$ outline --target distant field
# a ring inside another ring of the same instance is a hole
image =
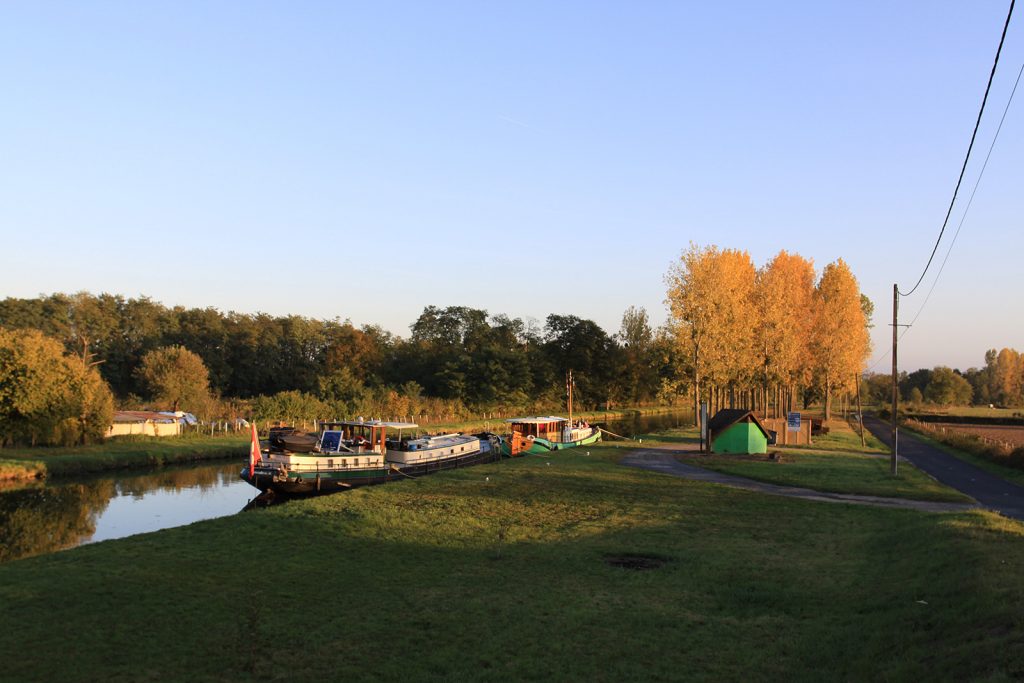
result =
[[[917,409],[908,409],[908,413],[927,415],[943,415],[969,417],[988,417],[1005,418],[1024,417],[1024,407],[1006,408],[990,408],[986,406],[955,406],[953,407],[933,407]]]
[[[1019,446],[1024,446],[1024,426],[1000,425],[987,425],[983,426],[936,422],[931,424],[945,433],[956,433],[967,434]]]

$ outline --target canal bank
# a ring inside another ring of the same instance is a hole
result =
[[[0,482],[72,477],[111,471],[135,469],[142,470],[177,464],[243,458],[249,439],[244,435],[205,436],[192,435],[183,437],[125,437],[87,446],[60,448],[48,447],[0,449]],[[573,416],[608,428],[612,431],[629,436],[636,429],[671,428],[693,423],[687,411],[671,407],[644,407],[601,411],[584,411]],[[492,418],[427,425],[421,430],[433,433],[488,431],[501,434],[508,429],[505,420]]]
[[[9,482],[0,491],[0,562],[52,552],[98,541],[155,531],[237,513],[259,492],[238,477],[246,452],[246,441],[217,438],[208,441],[206,455],[215,456],[214,445],[223,448],[217,462],[194,461],[150,467],[149,471],[121,469],[100,473],[70,474],[70,468],[62,469],[63,475],[41,480],[32,479]],[[686,411],[637,411],[615,413],[616,418],[597,422],[595,413],[590,419],[614,433],[627,437],[675,428],[689,423]],[[119,453],[121,462],[139,462],[129,459],[132,450]],[[164,450],[153,463],[168,463]],[[179,446],[193,440],[196,446],[200,440],[180,439]]]

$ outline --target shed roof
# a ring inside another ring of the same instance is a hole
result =
[[[740,422],[749,421],[755,424],[768,439],[769,437],[768,431],[753,412],[749,410],[737,409],[722,409],[711,418],[708,422],[708,428],[713,435],[721,433],[733,425]]]

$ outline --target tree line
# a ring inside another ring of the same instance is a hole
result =
[[[762,409],[770,405],[778,415],[802,401],[823,400],[826,421],[830,416],[835,395],[856,390],[857,380],[870,351],[869,330],[873,304],[861,293],[856,279],[842,258],[827,265],[817,279],[812,261],[784,250],[758,269],[746,251],[691,244],[666,275],[670,316],[669,325],[676,343],[678,381],[685,383],[692,398],[695,420],[702,397],[709,399],[713,409],[726,405]]]
[[[223,312],[210,308],[167,307],[144,297],[82,293],[3,299],[0,309],[0,428],[12,419],[23,420],[19,429],[7,429],[8,442],[64,442],[94,438],[114,402],[125,408],[184,409],[206,419],[252,415],[258,419],[444,415],[457,419],[495,410],[529,412],[563,409],[566,370],[575,371],[577,405],[584,408],[653,404],[673,405],[692,396],[694,411],[702,396],[711,398],[713,409],[730,405],[792,409],[794,402],[822,399],[828,414],[834,394],[850,390],[867,354],[871,306],[842,259],[827,265],[818,279],[810,261],[784,250],[758,269],[745,251],[691,245],[666,274],[669,321],[655,330],[644,308],[627,308],[618,331],[610,335],[595,322],[569,314],[549,314],[543,323],[463,306],[426,307],[403,338],[373,324],[357,327],[347,320]],[[16,389],[26,374],[41,378],[49,372],[31,364],[79,368],[82,397],[65,397],[62,410],[29,405],[38,397]],[[22,352],[15,363],[3,344],[27,348],[45,338],[49,361]],[[24,416],[48,411],[61,417],[60,428]]]
[[[355,326],[348,320],[224,312],[211,308],[166,307],[149,299],[84,293],[0,300],[0,327],[15,337],[28,329],[61,347],[65,363],[72,359],[102,380],[121,407],[179,408],[209,417],[231,414],[308,419],[357,415],[393,415],[446,414],[457,417],[489,410],[554,410],[565,404],[565,370],[575,370],[577,403],[585,408],[672,400],[660,394],[662,376],[671,374],[672,345],[663,330],[653,330],[646,310],[632,307],[624,313],[621,331],[610,335],[593,321],[570,315],[550,314],[542,324],[467,307],[426,307],[404,339],[375,325]],[[0,387],[16,383],[10,374],[0,368]]]
[[[901,372],[898,383],[899,400],[913,404],[928,404],[940,406],[963,405],[991,405],[1003,407],[1016,407],[1024,405],[1024,355],[1011,348],[991,349],[985,353],[983,367],[973,367],[963,371],[940,365],[932,369],[923,368],[910,373]],[[863,388],[865,394],[872,402],[888,404],[892,397],[891,374],[876,373],[865,377]]]

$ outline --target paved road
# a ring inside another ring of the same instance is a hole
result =
[[[771,484],[709,470],[679,462],[675,457],[676,449],[657,448],[634,451],[623,458],[622,464],[672,475],[688,479],[726,485],[763,493],[823,502],[842,503],[920,510],[934,512],[961,511],[978,507],[970,504],[946,503],[874,496],[823,492],[804,488]]]
[[[899,432],[899,455],[944,484],[972,497],[985,507],[995,510],[1008,517],[1024,521],[1024,488],[978,468],[916,438],[905,429]],[[891,442],[891,425],[875,418],[865,417],[864,424],[873,434],[888,446]]]

